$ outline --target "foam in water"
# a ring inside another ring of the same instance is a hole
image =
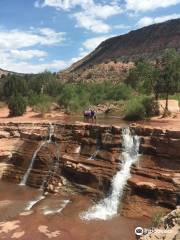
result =
[[[122,131],[123,144],[122,161],[121,170],[117,172],[117,174],[113,177],[112,184],[112,190],[110,195],[104,199],[102,200],[97,204],[90,208],[87,212],[80,214],[81,219],[85,220],[89,220],[98,219],[105,220],[110,219],[117,214],[119,205],[119,203],[123,194],[123,191],[129,177],[130,177],[130,173],[131,165],[136,162],[138,158],[139,144],[139,137],[137,136],[133,136],[129,128],[127,128]]]
[[[30,201],[25,209],[26,211],[30,211],[34,205],[40,201],[45,198],[45,197],[41,195],[42,196],[39,196],[36,200]]]
[[[58,213],[60,213],[67,205],[70,201],[68,200],[64,200],[63,203],[62,203],[60,208],[58,209],[53,210],[48,208],[49,207],[45,207],[43,212],[45,216],[46,215],[52,215]]]

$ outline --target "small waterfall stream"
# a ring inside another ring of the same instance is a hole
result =
[[[35,160],[38,153],[44,145],[48,144],[52,142],[52,137],[54,133],[54,127],[50,122],[49,125],[48,132],[49,130],[48,138],[44,143],[43,141],[34,153],[28,168],[23,177],[19,185],[24,186],[26,185],[29,175],[33,167],[34,163]]]
[[[111,218],[115,215],[116,215],[118,211],[119,203],[122,197],[124,188],[130,175],[130,172],[132,164],[136,162],[138,158],[139,154],[138,155],[139,149],[139,137],[137,136],[133,136],[129,128],[125,128],[122,132],[122,142],[123,146],[122,159],[121,170],[117,172],[117,174],[113,177],[112,184],[112,190],[110,195],[92,207],[86,212],[80,214],[81,219],[86,220],[90,220],[97,219],[106,220]]]
[[[41,143],[37,150],[35,151],[32,158],[29,166],[20,183],[21,187],[22,186],[26,185],[28,178],[34,164],[34,162],[38,153],[42,147],[46,144],[46,142],[42,142],[44,143]]]

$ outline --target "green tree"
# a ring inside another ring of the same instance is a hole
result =
[[[157,91],[162,94],[162,93],[165,94],[166,104],[165,103],[164,115],[165,117],[168,113],[168,103],[170,93],[171,95],[176,93],[180,91],[180,55],[176,50],[172,49],[165,52],[164,56],[163,56],[159,67],[160,75],[158,80],[157,83],[158,88]]]
[[[4,95],[6,99],[7,99],[13,95],[19,94],[23,96],[26,96],[28,91],[28,87],[27,82],[24,77],[16,75],[8,75],[5,81],[3,89],[4,91]]]
[[[46,94],[46,90],[48,85],[49,84],[56,79],[56,76],[50,72],[46,71],[45,72],[35,75],[29,80],[29,88],[33,90],[33,92],[37,93],[38,94]]]
[[[140,61],[138,61],[135,67],[136,68],[131,69],[128,76],[125,81],[130,86],[138,91],[145,93],[151,93],[153,90],[153,82],[156,71],[152,64],[149,62],[142,60]]]
[[[10,114],[10,116],[19,116],[23,115],[26,111],[27,104],[26,99],[22,96],[18,94],[11,96],[9,101],[8,106]]]

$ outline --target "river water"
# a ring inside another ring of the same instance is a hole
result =
[[[58,195],[50,195],[45,198],[42,198],[42,192],[39,190],[25,186],[21,186],[1,181],[0,184],[0,239],[6,239],[41,240],[45,239],[82,240],[134,240],[135,238],[134,229],[138,226],[147,226],[147,219],[129,219],[118,215],[109,220],[103,221],[87,221],[80,219],[79,215],[90,207],[92,203],[89,197],[81,195],[76,195],[64,192]]]

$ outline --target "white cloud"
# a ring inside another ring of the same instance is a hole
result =
[[[83,45],[79,50],[79,55],[76,57],[71,59],[71,63],[73,63],[81,59],[86,56],[96,48],[100,43],[109,38],[113,36],[105,36],[107,35],[103,36],[105,35],[97,37],[91,38],[90,38],[84,41],[82,45]]]
[[[105,22],[106,19],[122,12],[122,9],[115,2],[111,1],[110,4],[102,3],[100,3],[96,4],[94,0],[44,0],[42,4],[40,5],[43,7],[47,6],[54,7],[58,10],[69,11],[75,8],[76,7],[80,7],[80,11],[74,13],[69,16],[71,16],[75,18],[77,22],[76,26],[84,28],[93,32],[100,33],[105,33],[109,32],[110,28],[110,26],[106,23]],[[38,1],[38,5],[36,2],[36,6],[38,6],[39,2]]]
[[[39,73],[45,70],[60,71],[58,70],[66,68],[69,64],[68,62],[61,60],[53,60],[52,62],[48,62],[35,64],[25,61],[17,61],[14,59],[8,58],[8,57],[4,55],[1,59],[0,57],[0,64],[1,68],[11,71],[23,73]]]
[[[89,51],[91,51],[95,49],[100,43],[107,39],[111,37],[112,36],[99,36],[101,37],[96,37],[88,39],[83,43],[84,48]]]
[[[75,18],[77,22],[76,28],[77,27],[82,27],[93,32],[98,33],[105,33],[109,32],[110,28],[110,26],[102,21],[103,20],[98,19],[93,16],[83,12],[78,12],[73,15]]]
[[[41,29],[30,28],[29,30],[25,31],[14,29],[8,31],[3,28],[0,28],[0,67],[8,70],[13,71],[25,73],[35,73],[40,72],[46,69],[58,70],[67,66],[67,62],[60,60],[55,60],[50,63],[45,61],[47,56],[47,52],[39,49],[34,49],[34,47],[43,46],[52,46],[61,44],[65,39],[65,33],[61,32],[57,32],[50,28],[39,28]]]
[[[168,20],[180,18],[180,14],[170,14],[172,15],[167,15],[153,18],[149,17],[144,17],[139,20],[137,24],[138,27],[142,27],[157,23],[160,23]]]
[[[94,3],[93,0],[44,0],[42,5],[40,6],[49,6],[54,7],[60,10],[63,10],[67,11],[77,6],[82,6],[80,7],[84,8],[88,7]]]
[[[39,58],[47,56],[47,53],[45,51],[37,50],[21,50],[14,49],[10,50],[10,56],[13,58],[27,60],[37,57]]]
[[[119,25],[114,25],[113,28],[116,29],[130,29],[132,27],[130,25],[122,24],[117,24]]]
[[[65,33],[61,32],[57,32],[52,29],[48,28],[43,28],[39,29],[33,29],[26,31],[19,30],[17,29],[13,29],[8,31],[3,29],[0,29],[0,48],[3,49],[17,49],[21,48],[34,46],[39,44],[40,45],[53,45],[62,43],[65,39]]]
[[[150,10],[154,10],[158,8],[165,8],[170,6],[175,5],[180,3],[180,0],[126,0],[126,8],[127,10],[131,10],[137,12],[141,12]]]
[[[87,9],[86,7],[87,12],[90,12],[91,15],[95,17],[98,17],[103,19],[107,19],[107,18],[120,13],[122,12],[121,8],[117,5],[103,5],[99,4],[95,5],[95,4],[93,5],[89,8]]]

